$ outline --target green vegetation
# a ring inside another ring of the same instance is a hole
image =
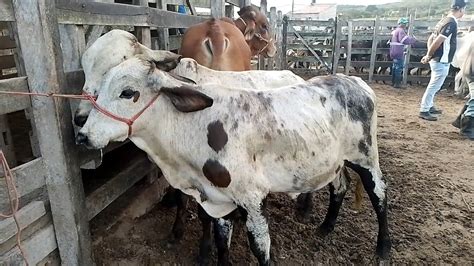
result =
[[[355,6],[353,5],[339,5],[338,8],[337,13],[342,15],[344,17],[352,19],[359,18],[373,18],[377,16],[382,17],[390,17],[397,18],[405,16],[409,16],[409,14],[416,15],[416,19],[429,18],[437,19],[446,14],[449,9],[451,1],[443,0],[402,0],[401,2],[381,5]]]

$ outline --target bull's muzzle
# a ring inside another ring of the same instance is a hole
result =
[[[89,142],[88,136],[80,132],[79,132],[76,137],[76,141],[75,139],[77,145],[83,145],[88,146]]]
[[[85,115],[83,115],[76,113],[74,117],[74,124],[79,127],[83,127],[86,122],[88,117]]]

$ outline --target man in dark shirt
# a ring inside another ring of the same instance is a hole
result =
[[[429,121],[436,121],[437,117],[432,114],[441,114],[442,111],[434,107],[434,97],[441,87],[449,71],[450,64],[454,56],[456,49],[457,27],[457,20],[461,18],[465,12],[466,2],[463,0],[454,0],[448,16],[442,19],[436,26],[434,31],[428,40],[428,50],[426,55],[422,58],[421,62],[425,64],[429,62],[431,71],[431,78],[429,83],[421,100],[419,117]]]

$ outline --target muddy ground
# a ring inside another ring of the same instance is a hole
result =
[[[379,125],[378,137],[381,167],[389,186],[388,193],[389,222],[393,244],[391,263],[455,263],[472,264],[474,260],[474,228],[472,207],[474,209],[474,142],[462,138],[451,124],[464,101],[451,97],[447,92],[441,92],[437,99],[437,106],[443,109],[444,113],[437,122],[426,122],[417,117],[419,100],[425,88],[413,86],[403,90],[396,90],[387,85],[373,84],[378,97]],[[376,241],[377,223],[368,199],[365,194],[363,207],[359,212],[353,209],[353,183],[341,210],[335,231],[326,238],[322,238],[316,234],[317,227],[323,220],[328,202],[328,190],[324,189],[315,193],[313,210],[309,224],[299,223],[294,214],[294,202],[285,195],[270,195],[268,205],[273,257],[278,264],[339,263],[366,264],[372,262]],[[135,220],[124,217],[117,220],[121,209],[137,192],[135,188],[92,221],[93,245],[96,263],[103,265],[195,264],[200,234],[200,224],[197,218],[195,203],[191,208],[184,240],[171,246],[167,242],[176,209],[158,205],[147,214]],[[231,262],[238,265],[256,262],[249,249],[243,224],[237,224],[232,241]]]

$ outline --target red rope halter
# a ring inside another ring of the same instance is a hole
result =
[[[0,94],[12,95],[17,96],[35,96],[48,97],[67,98],[74,99],[87,100],[91,102],[95,109],[96,109],[103,114],[113,119],[127,124],[128,128],[128,133],[127,138],[132,134],[132,126],[135,121],[154,103],[161,93],[159,92],[155,95],[149,103],[136,114],[130,118],[121,117],[108,111],[99,105],[96,101],[96,97],[89,94],[85,92],[81,95],[68,94],[46,93],[17,92],[4,91],[0,91]]]

